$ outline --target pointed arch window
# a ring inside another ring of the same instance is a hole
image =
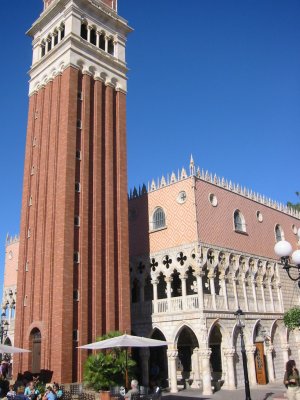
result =
[[[164,210],[160,207],[157,207],[154,212],[153,215],[153,219],[152,217],[153,222],[152,224],[153,226],[153,230],[161,229],[165,227],[166,225],[166,221],[165,214]]]
[[[276,242],[278,242],[284,240],[284,233],[282,228],[278,223],[275,227],[275,236]]]
[[[238,210],[237,209],[234,213],[234,227],[235,231],[240,232],[246,232],[246,226],[244,217],[242,213]]]

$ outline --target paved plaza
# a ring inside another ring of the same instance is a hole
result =
[[[196,399],[231,400],[240,400],[245,399],[245,392],[243,388],[232,391],[233,390],[221,390],[209,396],[203,395],[196,389],[188,389],[182,390],[175,394],[165,393],[163,394],[164,400],[183,400],[183,398],[188,398],[188,400]],[[253,387],[251,390],[251,400],[267,400],[284,398],[285,389],[281,381],[280,381],[266,385],[259,385],[254,389]]]

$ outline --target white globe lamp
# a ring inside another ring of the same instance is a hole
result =
[[[277,242],[275,246],[274,245],[274,250],[277,256],[282,257],[288,257],[291,255],[293,248],[292,250],[292,245],[287,241],[283,240],[278,242]]]
[[[300,265],[300,250],[297,250],[293,252],[292,256],[292,260],[296,265]]]

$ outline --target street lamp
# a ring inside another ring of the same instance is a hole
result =
[[[244,336],[243,329],[245,325],[245,315],[241,309],[239,308],[234,314],[236,318],[236,324],[240,331],[241,341],[241,347],[243,366],[244,373],[245,389],[245,399],[247,400],[251,400],[248,373],[247,359],[244,340]]]
[[[7,337],[8,329],[9,324],[6,318],[6,316],[5,312],[2,312],[1,316],[0,327],[0,343],[3,344],[3,340]]]
[[[283,268],[287,273],[290,279],[294,281],[298,281],[298,286],[300,289],[300,249],[293,251],[292,246],[288,241],[282,240],[276,243],[274,250],[277,256],[281,258],[281,263],[283,264]],[[299,275],[295,277],[291,274],[291,270],[297,270]],[[297,233],[298,238],[300,239],[300,227]],[[292,261],[295,265],[291,265]]]

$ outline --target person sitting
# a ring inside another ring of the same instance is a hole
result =
[[[127,399],[131,400],[132,396],[133,395],[137,395],[139,394],[138,385],[138,381],[134,379],[134,380],[131,381],[131,389],[125,394],[124,398]]]
[[[15,397],[14,396],[14,400],[28,400],[28,397],[24,395],[24,386],[19,386],[17,389],[17,393]]]
[[[36,389],[34,381],[30,381],[26,388],[25,387],[24,395],[31,399],[32,400],[36,400],[40,393],[38,389]]]
[[[52,387],[50,386],[48,386],[45,393],[43,397],[43,400],[56,400],[57,398],[55,393]]]
[[[60,388],[58,383],[54,383],[53,386],[53,390],[56,395],[57,399],[59,399],[63,396],[63,392],[61,388]]]
[[[16,391],[15,393],[14,386],[12,385],[9,386],[9,390],[6,395],[6,396],[8,400],[14,400],[14,399],[16,395]]]

